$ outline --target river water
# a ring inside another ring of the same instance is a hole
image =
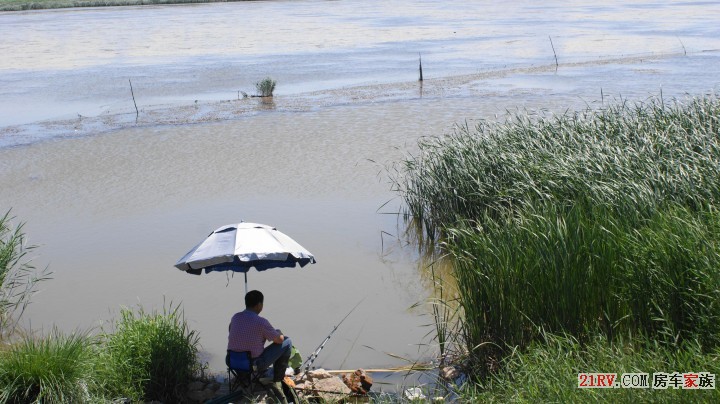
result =
[[[216,274],[191,276],[174,269],[172,264],[213,229],[240,220],[270,224],[294,238],[316,255],[318,263],[300,270],[250,271],[248,283],[266,294],[265,316],[295,340],[302,353],[309,354],[355,304],[362,302],[327,345],[315,365],[331,368],[370,368],[406,364],[394,355],[423,361],[436,351],[427,335],[433,331],[427,303],[431,286],[413,248],[398,240],[400,202],[393,193],[385,171],[406,152],[413,152],[417,138],[450,132],[454,124],[487,119],[515,110],[560,112],[624,99],[634,102],[661,95],[667,100],[717,92],[720,88],[720,3],[696,1],[655,2],[647,1],[563,2],[401,1],[262,1],[191,5],[52,10],[0,14],[0,206],[24,221],[31,243],[39,245],[34,263],[54,271],[53,279],[43,283],[25,316],[25,324],[35,330],[98,330],[116,315],[120,306],[160,309],[168,302],[181,303],[191,327],[199,331],[209,369],[222,372],[228,318],[242,306],[243,278]],[[239,92],[254,93],[254,83],[269,75],[278,82],[273,101],[241,97]],[[418,83],[418,55],[422,55],[424,83]],[[129,79],[140,111],[136,114]]]

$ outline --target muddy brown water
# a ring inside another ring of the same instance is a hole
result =
[[[668,99],[718,91],[720,35],[716,23],[720,8],[716,3],[581,2],[570,8],[559,2],[514,2],[501,8],[484,2],[359,2],[278,1],[179,6],[60,10],[0,14],[0,145],[0,205],[24,221],[31,243],[39,245],[34,264],[52,269],[54,278],[42,284],[25,316],[25,325],[36,330],[98,330],[108,325],[121,306],[160,309],[169,302],[182,303],[189,326],[199,331],[205,357],[212,371],[222,371],[228,319],[242,305],[243,277],[218,274],[191,276],[172,268],[175,261],[216,227],[241,220],[272,224],[314,252],[319,263],[303,268],[248,273],[249,287],[266,293],[265,316],[292,338],[307,356],[358,301],[362,303],[333,336],[315,364],[330,368],[373,368],[406,364],[391,353],[413,360],[426,360],[436,351],[427,335],[433,330],[426,300],[432,293],[414,248],[392,237],[401,233],[396,214],[401,204],[392,190],[384,168],[415,148],[417,138],[450,132],[454,124],[494,118],[507,110],[542,109],[554,112],[600,105],[622,97],[636,102],[661,93]],[[272,105],[255,99],[237,100],[237,91],[253,92],[253,83],[270,73],[279,82]],[[131,78],[142,108],[136,122],[127,79]],[[422,51],[425,83],[417,83],[417,54]],[[552,35],[561,63],[556,71],[548,37]]]

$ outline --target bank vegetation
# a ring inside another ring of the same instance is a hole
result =
[[[245,1],[251,0],[0,0],[0,11],[16,11],[63,8],[84,7],[128,6],[153,5],[185,4],[196,3],[209,3],[222,2]]]
[[[32,266],[32,254],[35,247],[28,244],[22,223],[14,224],[14,218],[8,212],[0,218],[0,403],[72,403],[111,402],[120,398],[134,402],[158,400],[165,402],[182,402],[185,393],[184,388],[195,378],[201,375],[202,369],[197,357],[199,342],[198,334],[188,327],[180,307],[170,303],[162,312],[148,313],[141,309],[122,308],[119,318],[107,324],[106,329],[66,334],[54,329],[43,335],[21,327],[20,320],[35,291],[51,275],[47,269],[38,270]]]
[[[444,304],[457,307],[460,322],[449,324],[448,315],[438,316],[442,352],[453,353],[474,381],[466,385],[465,395],[474,400],[505,402],[509,400],[555,402],[634,398],[670,402],[681,400],[718,401],[718,390],[699,391],[646,389],[605,391],[577,389],[578,372],[709,372],[717,375],[720,370],[720,127],[720,101],[712,95],[679,101],[658,98],[639,103],[620,102],[601,108],[559,114],[519,111],[502,120],[461,126],[448,135],[421,139],[418,151],[391,169],[395,190],[404,198],[410,232],[433,260],[449,262],[457,296],[443,297]]]

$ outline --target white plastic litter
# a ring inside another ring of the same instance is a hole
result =
[[[415,388],[409,388],[404,391],[404,395],[407,400],[422,400],[426,399],[426,397],[423,393],[421,389],[417,387],[413,387]]]

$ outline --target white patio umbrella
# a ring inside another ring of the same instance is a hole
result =
[[[273,268],[291,268],[299,264],[301,268],[310,263],[316,263],[315,258],[311,253],[291,238],[273,227],[261,224],[240,222],[242,223],[223,226],[214,231],[203,241],[193,248],[176,263],[175,267],[191,274],[200,275],[203,270],[207,273],[215,271],[226,271],[243,272],[245,276],[245,289],[247,294],[247,273],[251,267],[255,267],[258,271],[262,271]]]

